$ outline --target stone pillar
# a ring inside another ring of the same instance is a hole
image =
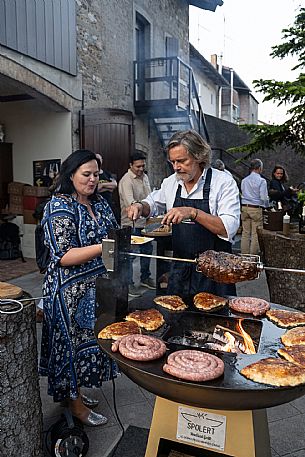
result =
[[[32,457],[42,457],[42,415],[38,372],[36,326],[35,313],[35,301],[25,302],[23,311],[15,314],[0,314],[0,455],[7,457],[25,456]]]
[[[257,229],[260,247],[263,254],[263,261],[264,265],[273,267],[299,269],[304,271],[305,267],[305,235],[298,234],[295,227],[291,223],[291,234],[288,236],[284,236],[283,232],[270,231],[259,228]],[[298,309],[305,312],[305,275],[278,271],[270,271],[266,270],[266,277],[270,295],[271,302]]]

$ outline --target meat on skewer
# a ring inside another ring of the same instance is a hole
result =
[[[258,275],[257,263],[246,259],[240,256],[224,252],[218,252],[211,250],[209,250],[199,255],[197,262],[197,271],[202,273],[209,278],[217,282],[227,284],[240,282],[248,280],[256,279]]]

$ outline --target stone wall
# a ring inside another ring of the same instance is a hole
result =
[[[157,2],[150,0],[135,1],[131,0],[117,0],[114,8],[113,3],[108,0],[77,0],[77,40],[79,71],[82,75],[83,79],[84,103],[86,108],[95,108],[99,107],[123,109],[133,111],[133,62],[135,58],[135,16],[136,12],[144,16],[151,25],[150,48],[151,57],[165,56],[165,42],[166,36],[172,36],[179,39],[181,50],[181,57],[188,62],[188,4],[183,0],[161,0]]]
[[[271,178],[272,169],[276,164],[280,164],[285,167],[289,176],[289,184],[296,185],[305,180],[305,158],[297,155],[290,147],[283,145],[279,146],[276,146],[274,150],[267,150],[259,152],[253,156],[261,159],[264,164],[264,170],[263,172],[266,177]],[[236,125],[218,118],[206,115],[207,126],[210,137],[211,146],[215,149],[215,159],[219,156],[220,152],[219,150],[243,145],[248,143],[250,139],[248,133],[242,130]],[[224,156],[223,161],[229,160],[231,166],[236,167],[243,175],[245,172],[245,167],[238,165],[234,165],[234,161]],[[240,158],[241,154],[236,154],[236,158]]]
[[[135,58],[135,25],[136,11],[140,14],[151,24],[150,31],[150,58],[165,56],[165,42],[168,35],[179,39],[180,51],[180,56],[184,61],[189,62],[188,23],[188,3],[183,0],[137,0],[118,0],[114,9],[112,1],[107,0],[77,0],[77,25],[78,35],[77,39],[79,71],[82,75],[84,101],[84,108],[112,108],[128,110],[134,113],[133,62]],[[148,118],[144,116],[135,116],[135,146],[147,154],[148,173],[153,187],[158,186],[167,171],[166,159],[163,152],[154,127]],[[75,112],[73,127],[73,131],[77,130],[77,117]],[[74,145],[77,146],[77,136],[74,135]]]

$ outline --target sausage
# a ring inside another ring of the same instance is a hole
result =
[[[229,300],[229,307],[235,311],[245,313],[249,313],[255,315],[253,316],[258,316],[266,313],[266,311],[270,309],[270,303],[265,300],[259,298],[251,297],[239,297]]]
[[[117,352],[119,349],[119,343],[120,339],[119,339],[115,341],[114,341],[111,346],[112,353],[113,352]]]
[[[164,342],[156,338],[146,335],[135,334],[131,335],[127,335],[116,341],[117,345],[113,344],[112,347],[113,353],[117,350],[125,357],[132,360],[143,361],[148,361],[157,359],[161,357],[165,354],[166,350],[166,346]]]
[[[163,371],[175,377],[190,381],[195,381],[200,382],[215,379],[222,375],[224,372],[224,364],[221,359],[211,354],[196,350],[181,350],[170,354],[168,357],[167,362],[163,367]]]

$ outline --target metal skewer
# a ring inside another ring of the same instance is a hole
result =
[[[258,278],[260,273],[264,270],[292,273],[299,274],[305,274],[305,270],[299,269],[274,267],[264,266],[260,259],[260,256],[257,255],[245,254],[240,255],[241,260],[255,264],[256,266],[257,275],[256,279]],[[114,265],[114,260],[115,244],[114,240],[110,239],[104,239],[103,242],[103,254],[102,254],[104,263],[108,271],[113,271]],[[198,259],[189,259],[149,254],[145,254],[133,252],[125,252],[122,254],[135,257],[143,257],[156,259],[160,260],[184,262],[196,264],[198,263]]]
[[[43,296],[45,297],[34,297],[22,299],[19,299],[17,300],[22,302],[25,301],[30,301],[43,299],[50,298],[47,296]]]
[[[137,253],[126,252],[125,254],[131,256],[141,257],[145,257],[163,260],[178,261],[182,262],[197,263],[197,260],[188,259],[171,257],[162,256],[145,254]]]
[[[136,253],[127,252],[124,254],[131,256],[141,257],[145,257],[163,260],[176,261],[192,263],[197,263],[197,259],[191,259],[179,258],[146,254]],[[301,274],[305,274],[305,270],[297,269],[286,268],[274,267],[264,266],[261,262],[257,262],[258,271],[262,271],[264,269],[266,270],[277,271],[293,273]]]
[[[297,269],[283,268],[275,267],[263,266],[263,269],[268,270],[275,271],[288,272],[300,274],[305,274],[305,270]]]

